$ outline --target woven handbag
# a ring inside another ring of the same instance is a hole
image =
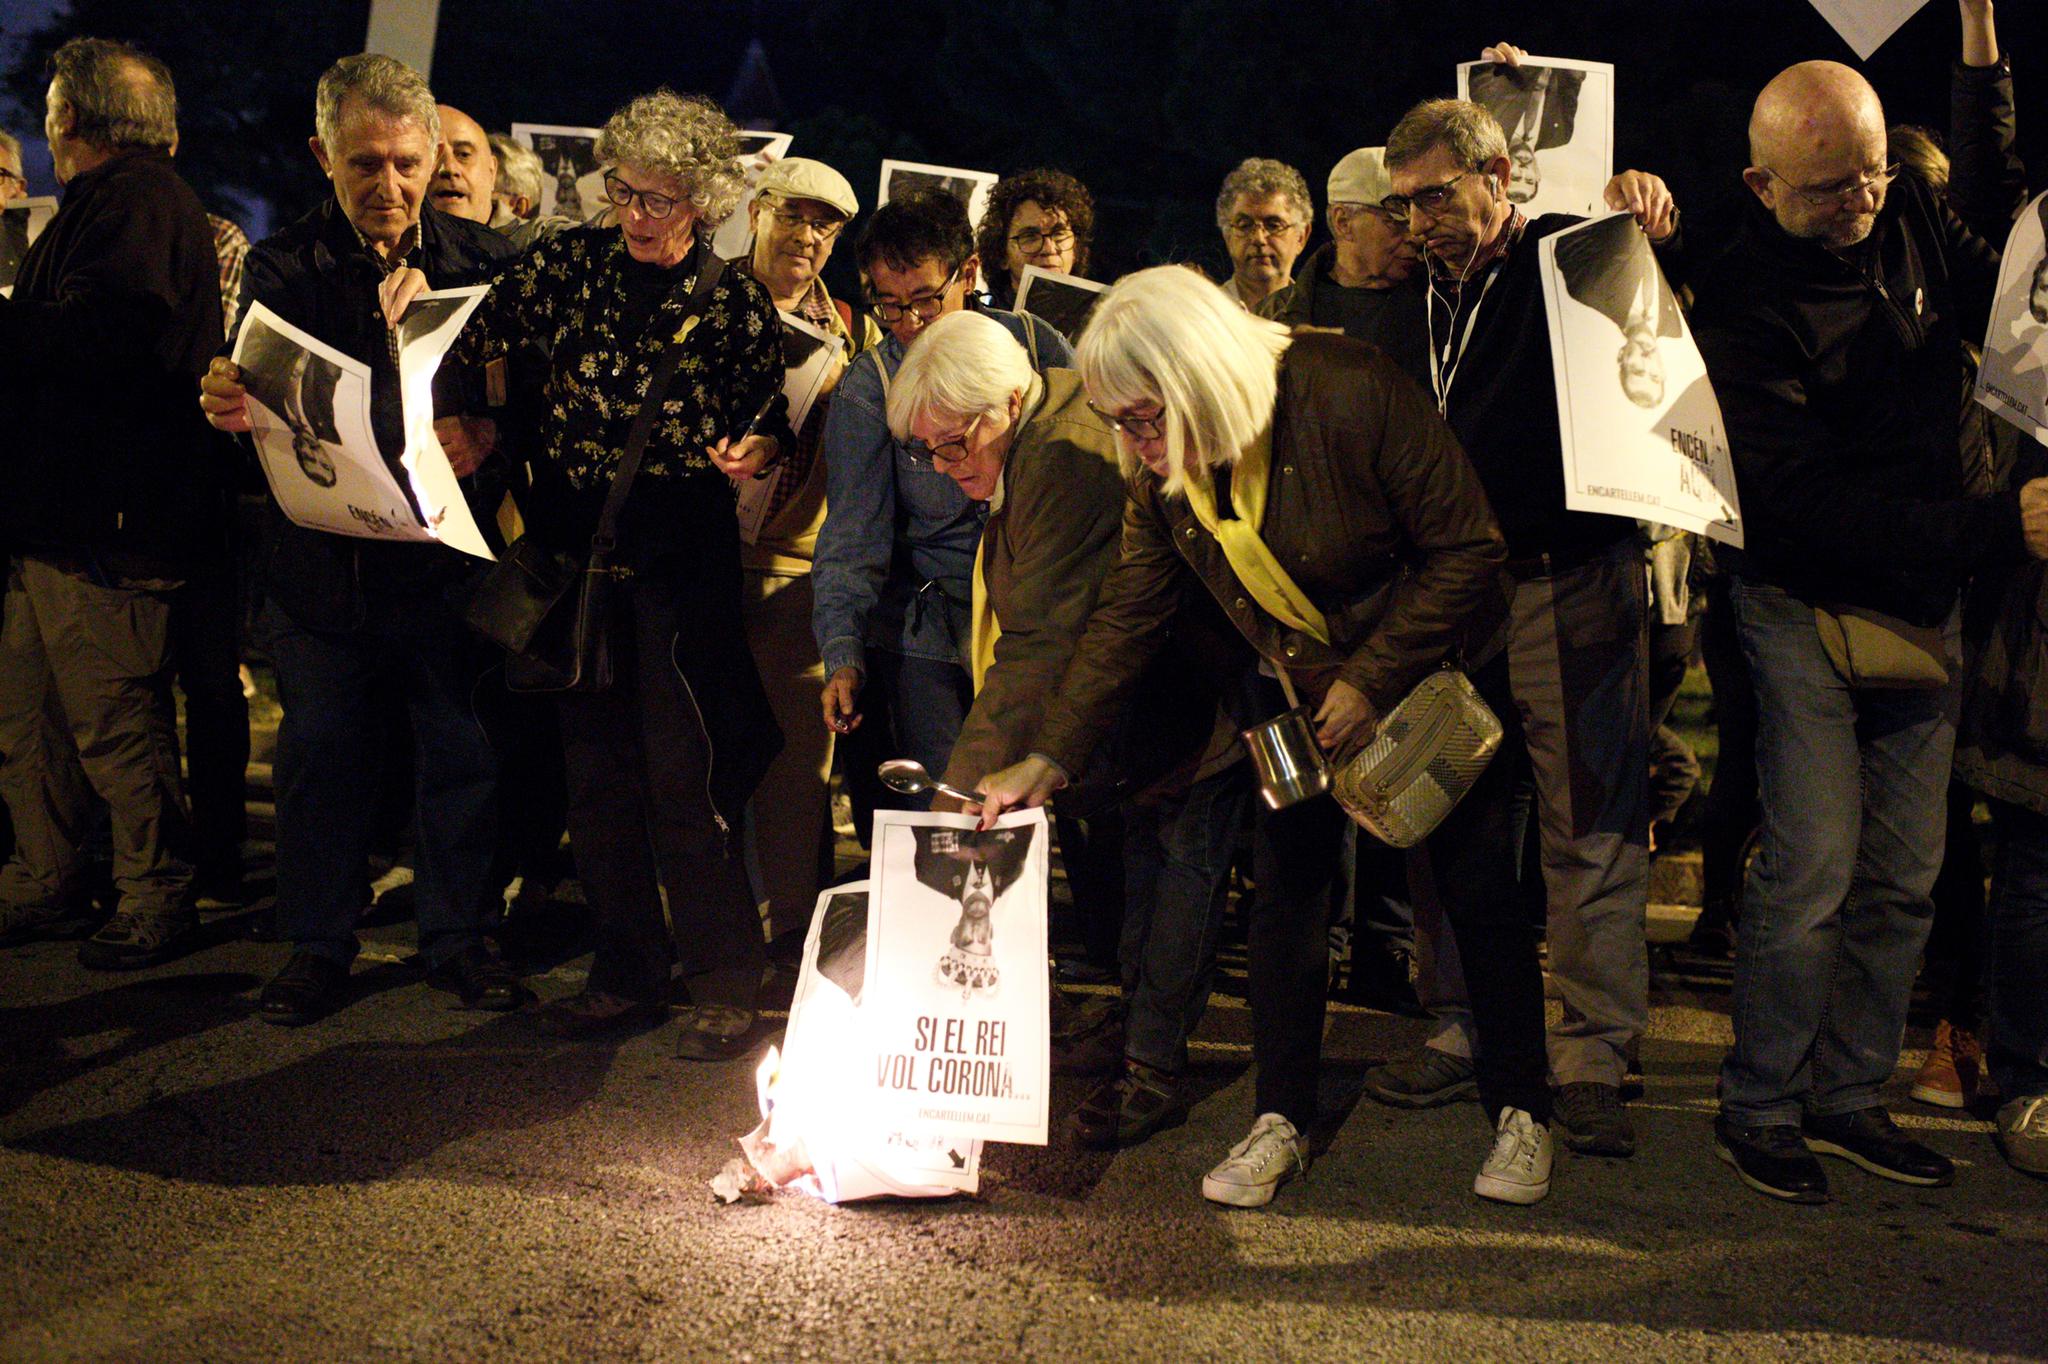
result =
[[[1423,679],[1385,718],[1371,743],[1335,773],[1332,794],[1357,824],[1389,846],[1407,848],[1424,840],[1472,788],[1502,741],[1502,725],[1463,673],[1446,667]]]

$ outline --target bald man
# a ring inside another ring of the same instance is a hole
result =
[[[1841,1157],[1882,1178],[1923,1187],[1950,1183],[1952,1162],[1900,1133],[1878,1100],[1897,1063],[1911,987],[1931,920],[1931,888],[1943,854],[1960,585],[1973,573],[2048,553],[2048,479],[2002,495],[1964,497],[1957,449],[1962,339],[1983,336],[1997,278],[1998,254],[1890,158],[1878,94],[1848,66],[1809,61],[1780,72],[1758,97],[1750,126],[1749,212],[1728,254],[1699,285],[1695,328],[1729,432],[1741,494],[1746,546],[1725,556],[1738,630],[1755,675],[1763,832],[1741,919],[1732,1006],[1735,1040],[1722,1069],[1717,1152],[1752,1189],[1793,1203],[1825,1202],[1829,1185],[1815,1153]],[[1822,634],[1848,615],[1857,648],[1830,654]]]
[[[428,194],[434,206],[452,215],[489,225],[493,214],[498,162],[485,130],[470,117],[453,106],[438,105],[441,127],[436,169]]]

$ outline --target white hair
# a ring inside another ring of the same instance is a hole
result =
[[[330,158],[339,159],[343,154],[338,142],[343,104],[352,96],[366,108],[398,120],[416,122],[425,132],[430,148],[440,141],[441,129],[437,103],[426,81],[415,70],[387,55],[366,53],[346,56],[336,61],[321,77],[316,88],[316,135]]]
[[[972,311],[960,311],[938,318],[914,340],[888,389],[887,416],[890,433],[899,441],[908,439],[913,421],[922,414],[966,422],[1005,407],[1014,393],[1028,392],[1036,378],[1027,353],[1006,328],[988,316]]]
[[[1104,294],[1091,316],[1077,348],[1077,365],[1091,399],[1106,412],[1158,402],[1169,468],[1164,490],[1170,495],[1181,493],[1188,452],[1205,468],[1235,464],[1245,449],[1269,430],[1278,391],[1278,361],[1291,342],[1287,327],[1252,316],[1206,277],[1185,266],[1170,265],[1146,269],[1125,277]],[[1121,462],[1127,479],[1137,472],[1137,460],[1120,441]]]

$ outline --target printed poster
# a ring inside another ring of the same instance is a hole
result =
[[[1490,110],[1507,136],[1510,165],[1506,195],[1530,217],[1559,212],[1591,217],[1607,212],[1602,193],[1613,174],[1613,65],[1533,56],[1514,67],[1488,62],[1468,62],[1457,65],[1457,94]]]
[[[963,202],[967,208],[970,226],[977,229],[986,210],[992,188],[1000,177],[990,172],[885,159],[881,164],[877,204],[886,203],[904,192],[925,189],[941,189]]]
[[[282,512],[297,525],[356,537],[412,542],[441,542],[481,558],[494,557],[478,529],[433,428],[432,379],[447,348],[488,286],[421,294],[398,327],[401,396],[407,441],[400,462],[404,483],[378,450],[371,414],[370,368],[285,321],[259,302],[247,305],[232,353],[249,394],[252,434],[265,476]]]
[[[990,831],[976,830],[973,816],[877,810],[872,843],[874,872],[864,976],[863,1027],[876,1064],[864,1076],[876,1111],[910,1131],[936,1131],[1025,1144],[1046,1145],[1050,1083],[1048,938],[1049,828],[1043,809],[1008,814]]]
[[[1555,374],[1568,507],[1658,522],[1741,546],[1742,534],[1735,477],[1725,424],[1689,327],[1643,233],[1629,214],[1616,213],[1544,238],[1538,243]]]
[[[1093,310],[1108,286],[1073,275],[1044,270],[1034,265],[1027,265],[1021,270],[1016,299],[1016,311],[1032,313],[1049,323],[1072,344],[1078,344],[1080,334]]]
[[[581,223],[588,222],[611,207],[604,193],[603,170],[594,151],[602,129],[553,125],[512,123],[511,138],[534,151],[543,166],[540,216],[560,215]]]
[[[1911,17],[1926,4],[1928,0],[1811,0],[1814,7],[1861,59],[1866,60]]]
[[[2037,439],[2048,441],[2048,193],[2034,199],[2019,215],[2006,243],[1975,391],[1975,400]]]
[[[787,402],[789,429],[800,432],[819,396],[828,388],[842,366],[846,342],[791,313],[781,312],[785,383],[782,390]],[[793,452],[765,476],[749,479],[738,485],[736,510],[743,543],[754,544],[768,521],[809,479],[809,465],[799,465],[797,451]]]
[[[54,197],[37,196],[12,200],[0,209],[0,297],[11,297],[18,273],[29,247],[40,235],[57,210],[58,202]]]

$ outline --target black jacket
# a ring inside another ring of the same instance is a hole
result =
[[[1964,497],[1957,428],[1962,399],[1961,340],[1983,335],[1996,283],[1999,256],[1910,175],[1895,181],[1869,238],[1842,254],[1784,232],[1759,202],[1752,201],[1732,248],[1699,283],[1695,330],[1729,432],[1745,530],[1746,549],[1717,551],[1725,567],[1779,585],[1808,602],[1858,604],[1932,626],[1954,609],[1963,579],[1978,569],[2016,560],[2024,553],[2016,493]]]
[[[381,450],[394,466],[404,446],[396,362],[378,303],[382,272],[336,202],[331,199],[254,247],[248,256],[243,299],[262,303],[280,317],[366,365],[372,372],[372,422]],[[478,561],[442,545],[380,542],[297,527],[285,519],[273,500],[270,505],[270,539],[263,570],[263,587],[271,599],[299,625],[317,629],[349,629],[362,620],[365,591],[434,592],[466,578]],[[437,289],[487,282],[517,251],[500,233],[423,205],[418,246],[409,258]],[[464,480],[472,509],[482,526],[495,514],[502,482]]]
[[[108,571],[177,577],[200,555],[223,553],[235,466],[233,446],[208,428],[197,405],[197,381],[222,341],[218,263],[207,218],[198,200],[160,151],[130,151],[68,182],[62,206],[23,260],[12,301],[0,301],[0,394],[18,426],[0,451],[0,532],[9,547],[82,552],[113,560]]]

